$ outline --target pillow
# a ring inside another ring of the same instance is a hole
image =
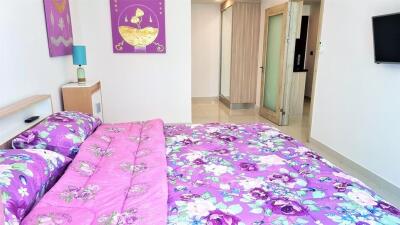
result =
[[[24,132],[13,140],[12,145],[14,149],[43,149],[55,151],[65,156],[72,158],[77,154],[80,146],[88,136],[92,134],[97,127],[101,124],[101,120],[86,114],[77,112],[59,112],[50,116],[33,128]]]
[[[0,186],[1,200],[4,210],[4,215],[0,215],[5,218],[5,224],[10,225],[19,224],[35,204],[58,179],[71,161],[71,159],[55,152],[37,149],[33,150],[0,150]]]

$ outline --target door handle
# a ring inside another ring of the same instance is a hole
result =
[[[260,66],[262,67],[258,67],[262,70],[263,73],[264,71],[264,66]]]

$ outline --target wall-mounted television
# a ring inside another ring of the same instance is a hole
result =
[[[400,63],[400,13],[395,14],[385,15],[373,17],[374,46],[375,50],[375,63]]]

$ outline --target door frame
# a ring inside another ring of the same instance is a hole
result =
[[[309,126],[307,132],[307,141],[310,142],[311,136],[311,132],[313,121],[313,115],[315,98],[316,94],[315,90],[318,73],[319,60],[320,56],[321,42],[322,27],[324,16],[324,12],[325,0],[320,0],[320,11],[317,34],[317,45],[315,53],[314,65],[313,78],[310,107],[309,118]]]
[[[282,116],[284,88],[285,84],[286,70],[286,62],[285,57],[287,46],[286,40],[288,24],[288,15],[289,3],[286,3],[269,8],[265,10],[264,32],[263,45],[263,56],[262,67],[263,65],[261,80],[261,90],[260,107],[259,114],[269,120],[279,125],[283,124],[282,123]],[[274,112],[265,108],[264,107],[265,89],[264,91],[265,85],[266,75],[265,73],[266,67],[268,45],[267,42],[269,31],[269,17],[273,16],[283,14],[283,25],[281,41],[280,62],[280,73],[278,94],[276,107]]]

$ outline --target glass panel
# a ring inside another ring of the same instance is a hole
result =
[[[281,64],[280,66],[281,58],[281,41],[283,29],[282,28],[283,18],[283,14],[273,16],[269,17],[268,26],[267,48],[265,76],[264,92],[264,107],[276,113],[277,100],[279,93],[279,83]]]
[[[228,100],[230,97],[230,91],[231,69],[231,52],[232,30],[232,7],[229,7],[229,8],[222,12],[222,34],[221,61],[221,95],[227,98]]]

